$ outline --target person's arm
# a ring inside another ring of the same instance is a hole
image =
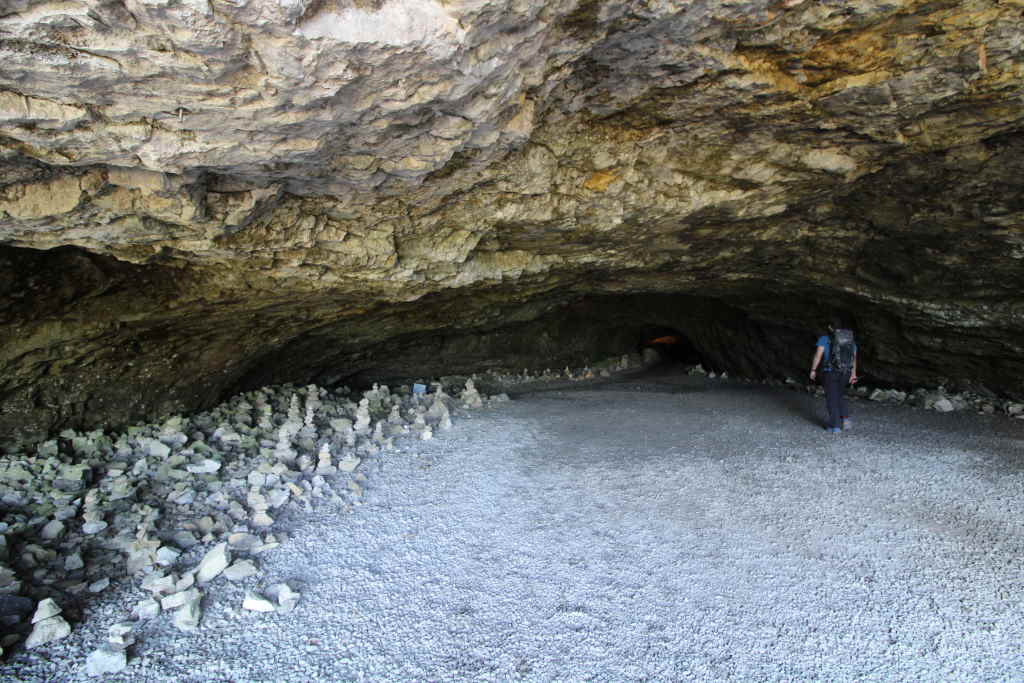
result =
[[[817,346],[815,354],[812,361],[812,366],[810,372],[810,379],[814,380],[816,376],[817,369],[820,363],[823,356],[824,350],[824,346]]]
[[[858,359],[859,355],[856,351],[854,354],[852,371],[851,373],[850,384],[856,383],[858,379]]]

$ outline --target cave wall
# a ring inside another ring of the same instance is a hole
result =
[[[0,425],[0,435],[37,435],[63,427],[112,424],[205,407],[232,391],[263,382],[306,381],[395,372],[420,375],[505,365],[545,367],[607,351],[572,337],[577,329],[617,346],[617,330],[660,324],[685,331],[709,364],[742,376],[803,376],[807,347],[830,310],[844,311],[857,323],[867,373],[882,384],[967,386],[1019,398],[1024,394],[1024,188],[1024,46],[1019,38],[1024,6],[1019,0],[854,2],[741,0],[662,3],[608,0],[318,2],[134,0],[13,0],[0,16]]]

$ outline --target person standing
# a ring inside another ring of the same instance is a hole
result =
[[[833,317],[828,326],[828,334],[819,336],[810,372],[810,380],[815,381],[820,365],[822,372],[821,382],[824,388],[828,418],[825,429],[830,432],[835,433],[852,428],[845,389],[846,385],[857,383],[857,348],[852,331],[842,324],[839,318]]]

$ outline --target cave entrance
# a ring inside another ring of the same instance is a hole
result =
[[[702,358],[696,347],[685,333],[677,329],[657,326],[638,329],[639,342],[638,350],[643,356],[646,363],[652,366],[696,365],[702,363]]]

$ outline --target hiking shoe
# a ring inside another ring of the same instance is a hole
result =
[[[842,421],[842,430],[848,430],[852,429],[852,421],[848,418],[844,418]]]

